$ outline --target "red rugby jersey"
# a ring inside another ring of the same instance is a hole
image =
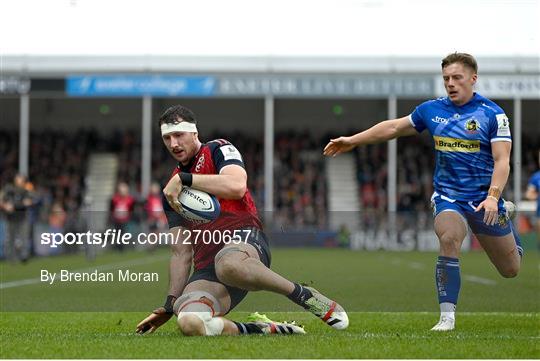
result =
[[[203,224],[193,224],[172,210],[165,198],[163,198],[163,204],[170,228],[180,226],[190,230],[231,231],[251,227],[262,229],[262,224],[259,218],[257,210],[251,194],[248,188],[242,199],[237,200],[218,198],[221,209],[220,216],[214,221]],[[229,142],[223,139],[218,139],[203,144],[198,152],[187,166],[179,164],[173,172],[172,176],[182,172],[197,174],[219,174],[222,168],[232,164],[244,167],[243,159],[239,151]],[[194,253],[194,269],[198,270],[214,263],[214,257],[224,245],[216,236],[209,244],[204,244],[200,238],[196,243],[194,237],[195,233],[192,233],[191,242]],[[218,238],[223,239],[222,234]]]
[[[115,223],[122,224],[129,222],[135,203],[135,199],[131,195],[127,195],[123,196],[117,193],[113,195],[110,204],[110,209],[112,216],[112,218]]]

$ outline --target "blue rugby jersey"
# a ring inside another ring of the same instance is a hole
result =
[[[540,216],[540,171],[536,171],[531,177],[528,183],[528,186],[532,186],[538,193],[537,200],[537,208],[536,212],[537,216]]]
[[[472,99],[462,106],[456,106],[447,96],[425,102],[418,106],[409,117],[412,124],[419,133],[427,128],[433,138],[436,154],[436,165],[433,184],[435,191],[452,199],[463,201],[476,201],[485,199],[490,185],[494,166],[491,147],[491,142],[502,141],[512,142],[508,118],[499,106],[487,98],[475,93]]]

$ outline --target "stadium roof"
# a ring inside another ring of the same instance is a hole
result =
[[[3,74],[15,74],[35,77],[46,76],[62,76],[83,73],[252,73],[265,74],[284,73],[345,74],[350,73],[407,74],[440,74],[440,57],[269,57],[221,57],[177,56],[82,56],[2,56],[1,65]],[[527,56],[529,57],[478,57],[480,74],[540,74],[540,57]]]

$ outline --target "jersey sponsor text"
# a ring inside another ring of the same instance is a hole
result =
[[[471,140],[459,139],[447,137],[434,136],[435,145],[435,149],[441,151],[458,152],[475,153],[480,151],[480,140]]]

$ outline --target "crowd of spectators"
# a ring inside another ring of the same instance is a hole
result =
[[[428,140],[421,138],[403,138],[398,140],[397,165],[397,211],[402,212],[420,212],[428,210],[430,197],[433,191],[432,182],[432,176],[434,165],[434,153]],[[370,212],[382,213],[387,211],[387,183],[388,171],[387,167],[388,155],[387,144],[383,143],[357,148],[355,154],[357,164],[360,200],[361,209]]]
[[[322,227],[326,225],[326,186],[324,168],[324,159],[320,156],[322,141],[306,132],[286,132],[275,134],[275,155],[274,159],[275,171],[274,211],[272,216],[276,223],[285,226],[307,226]],[[213,133],[200,139],[204,142],[221,138],[229,140],[242,154],[248,176],[248,185],[261,215],[265,218],[271,215],[263,215],[264,195],[264,148],[262,135],[255,136],[238,133],[222,133]],[[127,132],[123,136],[119,146],[119,154],[120,164],[118,179],[129,184],[131,189],[137,190],[139,186],[140,172],[140,158],[141,150],[139,137]],[[152,138],[159,140],[152,142],[152,177],[162,185],[166,184],[174,168],[175,164],[157,135]]]
[[[275,171],[274,202],[276,211],[274,213],[274,223],[284,227],[290,227],[294,228],[309,227],[323,228],[327,226],[327,189],[325,167],[325,161],[322,155],[323,139],[315,138],[309,131],[303,132],[293,132],[277,133],[275,138],[274,167]]]
[[[84,177],[87,166],[87,159],[90,152],[99,149],[103,146],[104,142],[95,131],[81,130],[74,134],[68,134],[48,130],[37,132],[31,132],[29,136],[29,164],[28,175],[22,182],[17,174],[18,166],[18,134],[14,132],[0,131],[0,192],[2,196],[0,203],[7,219],[11,220],[16,216],[27,231],[20,241],[32,247],[33,243],[27,240],[33,237],[34,225],[41,222],[47,224],[54,229],[62,229],[67,225],[76,222],[77,213],[81,206],[84,186]],[[6,191],[12,188],[24,188],[27,192],[30,203],[23,208],[19,207],[14,214],[10,215],[9,209],[12,203],[6,195]],[[28,250],[24,249],[20,252],[22,260],[27,258],[26,254]],[[3,233],[9,235],[9,227],[6,222]],[[30,249],[30,253],[34,253],[34,249]],[[18,182],[23,186],[17,186]]]
[[[25,187],[32,193],[34,218],[55,227],[64,227],[83,205],[84,184],[89,154],[93,152],[115,152],[119,158],[118,181],[126,183],[130,193],[136,199],[135,219],[139,222],[145,219],[145,200],[140,197],[141,149],[140,135],[129,131],[115,132],[106,138],[94,130],[80,130],[73,134],[47,130],[30,134],[28,180]],[[320,153],[330,136],[317,137],[308,131],[300,132],[276,132],[274,146],[274,164],[275,168],[273,224],[283,228],[294,229],[306,228],[325,229],[328,225],[325,160]],[[398,211],[406,213],[428,213],[432,189],[432,178],[434,163],[434,154],[429,138],[410,137],[398,140],[397,174]],[[358,148],[352,153],[356,156],[359,191],[359,201],[364,215],[385,215],[387,208],[387,144],[379,144]],[[242,153],[248,175],[248,186],[252,193],[261,215],[265,220],[269,215],[263,215],[264,195],[264,148],[263,137],[236,133],[227,134],[215,133],[200,140],[207,141],[217,138],[225,138],[232,142]],[[0,131],[0,189],[5,188],[15,177],[18,166],[18,133]],[[168,180],[175,164],[156,133],[152,143],[152,175],[155,181],[163,186]],[[537,168],[537,162],[535,158],[540,147],[540,139],[525,135],[523,137],[523,183]]]
[[[118,180],[126,182],[134,193],[140,192],[140,161],[141,155],[140,136],[132,131],[116,132],[105,138],[94,130],[80,130],[72,135],[55,131],[32,132],[30,136],[29,165],[28,178],[46,209],[56,203],[66,209],[76,209],[81,205],[88,154],[97,151],[107,151],[117,153],[119,158]],[[324,160],[319,154],[329,136],[316,137],[308,132],[289,132],[276,133],[275,140],[275,182],[274,203],[277,217],[293,225],[321,225],[320,219],[326,219],[325,210],[327,205]],[[409,137],[398,139],[398,189],[398,211],[428,211],[430,197],[432,193],[432,176],[434,164],[434,153],[428,138]],[[357,172],[361,209],[386,211],[387,205],[386,193],[387,181],[387,144],[379,144],[357,148],[354,153],[357,161]],[[219,138],[229,139],[241,152],[247,168],[249,187],[259,208],[263,210],[264,196],[263,136],[249,136],[239,133],[209,135],[204,141]],[[12,181],[18,168],[18,133],[0,131],[0,188]],[[175,164],[156,134],[153,138],[152,176],[160,184],[166,184]],[[537,169],[535,158],[540,147],[540,139],[523,135],[523,181]]]
[[[40,215],[44,218],[50,209],[73,211],[80,207],[82,200],[84,185],[84,176],[86,172],[88,155],[92,152],[107,148],[107,141],[98,135],[97,131],[81,130],[73,134],[68,134],[56,131],[47,130],[39,132],[31,132],[29,138],[29,157],[28,186],[33,192]],[[18,169],[18,134],[13,132],[0,131],[0,188],[4,187],[13,180]]]

